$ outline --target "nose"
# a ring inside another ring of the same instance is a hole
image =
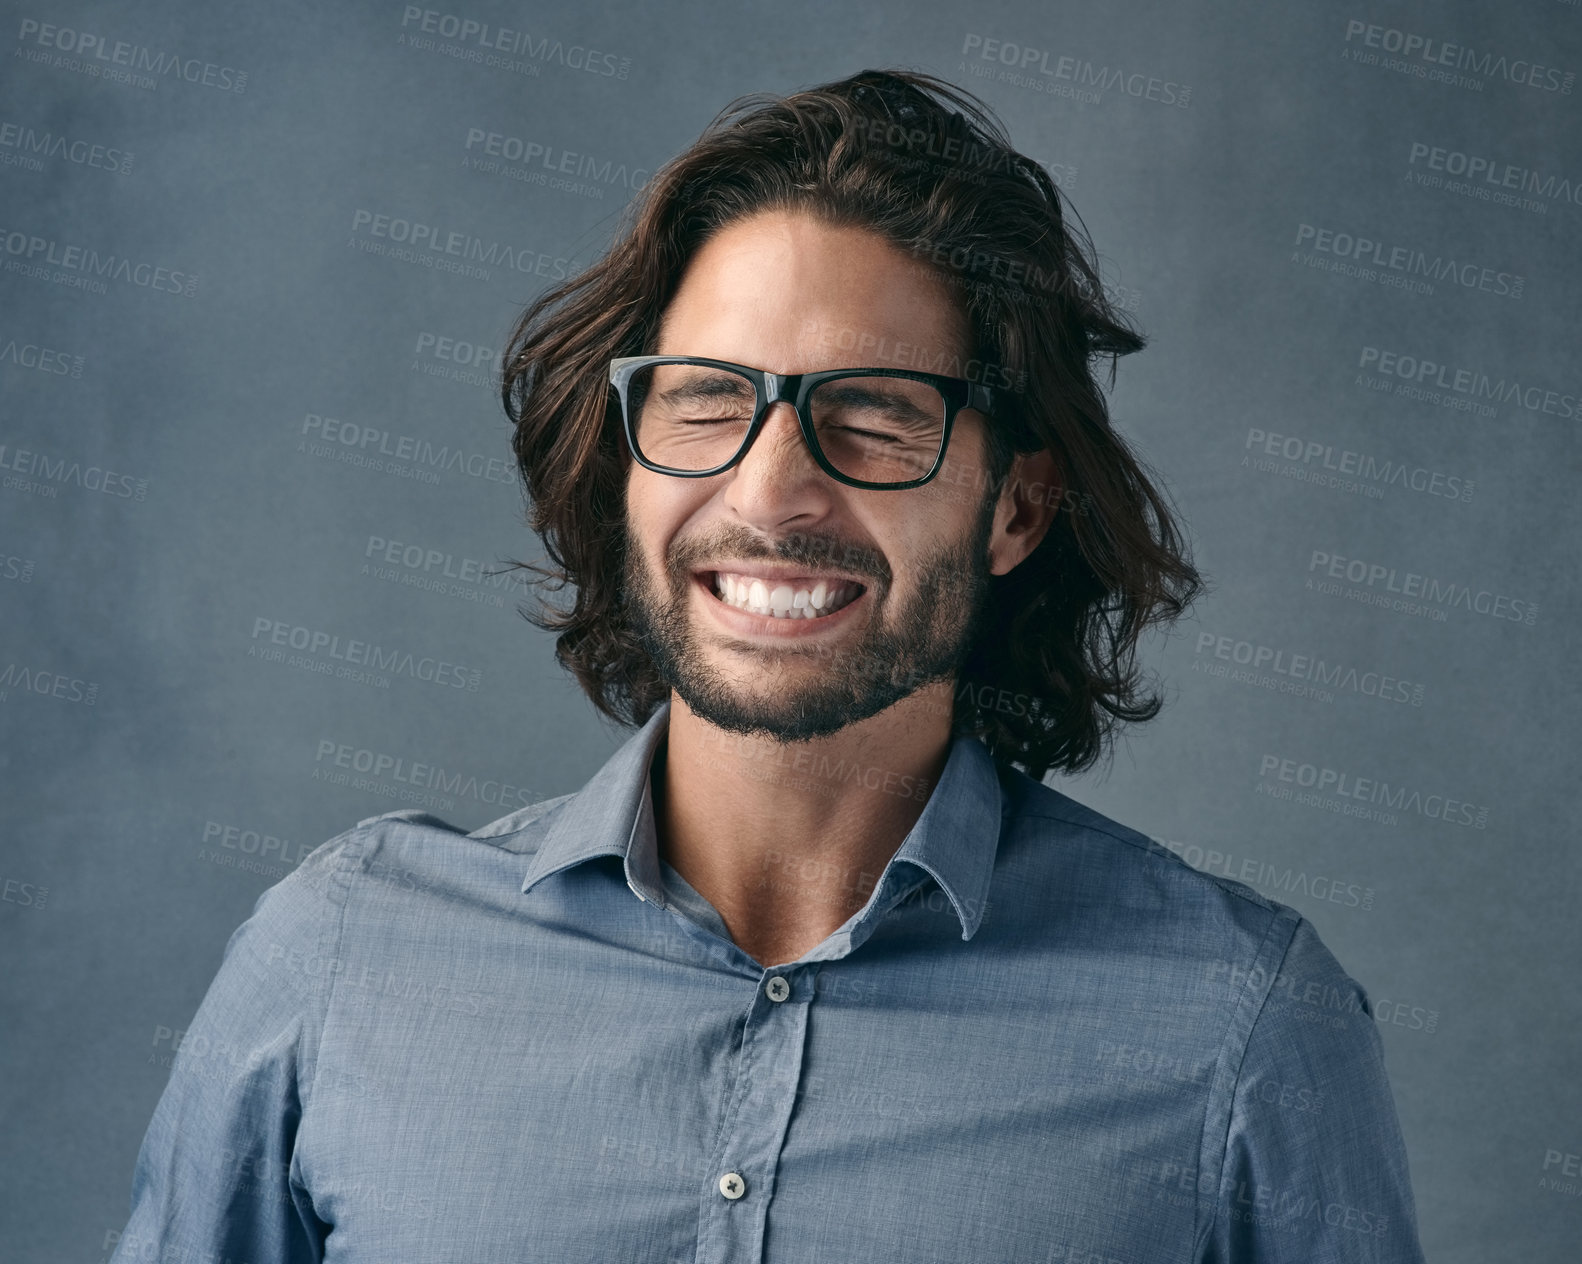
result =
[[[801,432],[799,419],[791,402],[777,401],[767,408],[762,429],[744,458],[726,475],[730,480],[725,495],[726,503],[745,521],[768,531],[792,522],[805,523],[820,519],[830,511],[835,483],[816,463]]]

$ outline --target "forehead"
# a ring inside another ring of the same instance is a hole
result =
[[[931,369],[967,358],[970,333],[966,316],[948,284],[924,262],[870,230],[828,223],[801,211],[769,211],[738,220],[721,229],[695,252],[663,317],[656,353],[708,356],[782,373],[807,372],[826,368],[884,366]]]

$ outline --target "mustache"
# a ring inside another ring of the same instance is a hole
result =
[[[767,560],[789,563],[814,571],[827,567],[863,576],[882,586],[888,586],[893,576],[887,561],[877,549],[826,535],[799,532],[768,538],[744,529],[726,529],[713,531],[709,535],[676,541],[667,552],[666,564],[673,578],[683,579],[705,562],[724,557],[746,561]]]

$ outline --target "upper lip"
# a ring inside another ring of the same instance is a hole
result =
[[[765,580],[789,581],[812,580],[822,580],[851,583],[865,588],[869,581],[834,570],[811,568],[796,568],[788,565],[763,562],[743,562],[739,563],[722,563],[699,568],[694,573],[700,576],[705,576],[723,573],[744,575]]]

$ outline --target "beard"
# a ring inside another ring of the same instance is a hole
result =
[[[960,538],[937,547],[918,562],[911,591],[891,610],[892,575],[882,555],[823,536],[795,535],[769,542],[743,528],[723,528],[706,538],[674,541],[665,558],[665,588],[655,583],[630,539],[624,551],[624,599],[629,625],[662,679],[697,716],[725,731],[788,743],[826,737],[877,714],[929,684],[954,677],[969,654],[987,610],[991,576],[987,551],[995,501],[987,496],[972,527]],[[838,557],[841,570],[860,576],[871,606],[869,623],[855,645],[773,645],[731,639],[720,641],[725,649],[743,652],[740,675],[766,685],[733,685],[710,665],[688,616],[693,569],[710,558],[783,561],[815,571]],[[818,665],[811,671],[799,659]]]

